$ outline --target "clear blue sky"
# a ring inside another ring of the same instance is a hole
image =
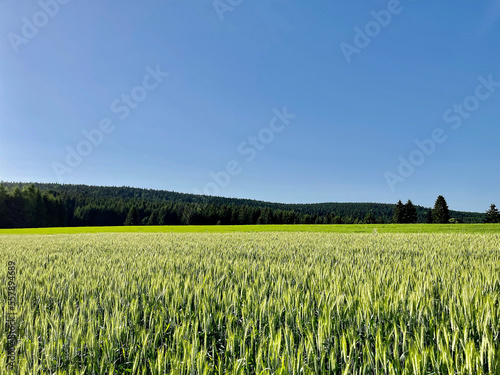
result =
[[[50,0],[26,2],[0,1],[0,180],[75,183],[152,188],[184,192],[205,191],[224,196],[283,202],[388,202],[411,199],[417,205],[432,206],[439,193],[445,196],[451,209],[485,211],[492,202],[500,206],[500,1],[411,1],[241,0],[104,1]],[[414,141],[432,138],[436,138],[421,152]],[[91,132],[95,145],[89,142],[83,132]],[[288,113],[283,122],[274,113]],[[411,159],[415,166],[401,167]]]

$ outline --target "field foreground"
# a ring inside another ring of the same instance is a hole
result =
[[[270,374],[327,373],[364,374],[381,373],[396,374],[499,373],[500,367],[500,235],[496,233],[424,233],[418,234],[377,233],[235,232],[231,233],[108,233],[0,236],[0,256],[4,265],[0,270],[2,285],[7,285],[7,261],[16,262],[17,307],[16,318],[18,341],[15,373],[28,374],[54,373],[79,374],[190,374],[199,373]],[[5,370],[7,358],[6,324],[0,326],[0,367]],[[6,315],[7,287],[1,289],[1,314]]]

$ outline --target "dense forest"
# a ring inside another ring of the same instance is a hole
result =
[[[197,195],[155,190],[124,187],[101,187],[84,185],[9,183],[2,183],[0,187],[0,228],[11,228],[62,226],[108,226],[131,225],[204,225],[269,224],[341,224],[407,222],[428,222],[432,213],[432,209],[412,205],[403,216],[394,211],[402,204],[359,203],[282,204],[251,200]],[[455,211],[449,210],[450,222],[476,223],[485,221],[485,214]]]

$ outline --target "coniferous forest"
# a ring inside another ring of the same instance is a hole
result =
[[[273,203],[253,200],[195,195],[155,190],[124,187],[102,187],[82,185],[71,185],[31,183],[2,183],[0,187],[0,228],[46,227],[61,226],[109,226],[132,225],[218,225],[273,224],[350,224],[450,222],[477,223],[496,220],[497,216],[491,214],[464,212],[448,210],[444,197],[439,196],[434,209],[413,205],[410,199],[404,206],[400,200],[397,204],[367,203],[339,203],[291,204]]]

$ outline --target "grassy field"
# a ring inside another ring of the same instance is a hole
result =
[[[379,233],[500,233],[500,224],[377,224],[371,225],[361,224],[353,225],[251,225],[229,226],[130,226],[108,227],[80,227],[46,228],[6,229],[0,229],[0,235],[5,234],[67,234],[90,233],[197,233],[201,232],[212,233],[243,232],[313,232],[336,233],[371,233],[375,231]]]
[[[281,231],[260,232],[276,227],[244,227],[245,233],[234,227],[169,227],[105,228],[111,230],[159,230],[167,233],[87,233],[46,235],[30,234],[0,235],[1,281],[1,314],[6,317],[8,260],[16,262],[16,370],[13,374],[313,374],[323,373],[344,374],[498,374],[500,370],[500,238],[497,226],[401,226],[352,226],[278,227]],[[6,374],[7,324],[0,326],[0,369]],[[311,228],[326,231],[358,230],[370,233],[329,233],[305,232]],[[387,233],[397,228],[407,230],[423,228],[422,233]],[[463,233],[472,229],[489,233]]]

